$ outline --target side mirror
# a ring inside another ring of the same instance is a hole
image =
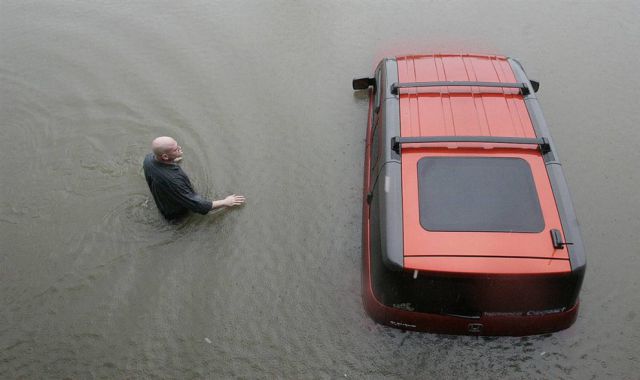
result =
[[[538,92],[540,85],[539,81],[531,80],[530,81],[530,82],[534,91],[534,92]]]
[[[353,79],[352,84],[353,89],[356,90],[362,90],[366,89],[370,86],[374,86],[375,88],[375,78],[359,78],[357,79]]]

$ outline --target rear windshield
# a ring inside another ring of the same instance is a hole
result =
[[[524,159],[514,158],[448,157],[426,157],[418,160],[418,171],[420,222],[423,228],[430,231],[516,232],[541,232],[544,228],[544,222],[534,182],[529,164]]]

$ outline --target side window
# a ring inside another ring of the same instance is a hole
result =
[[[378,113],[380,109],[382,98],[382,92],[384,88],[384,85],[382,75],[382,71],[380,68],[376,71],[375,80],[376,86],[375,90],[376,90],[374,102],[374,113]]]
[[[381,130],[381,106],[383,102],[384,80],[382,73],[382,67],[378,67],[375,76],[376,83],[374,103],[374,108],[372,118],[372,131],[371,152],[370,179],[371,181],[370,186],[371,189],[376,179],[379,162],[380,152],[380,136],[383,134]]]
[[[377,128],[373,132],[371,147],[371,155],[370,178],[370,190],[373,190],[374,183],[376,182],[380,168],[380,166],[384,160],[380,158],[384,157],[383,156],[382,151],[384,147],[384,144],[382,140],[384,136],[384,122],[382,121],[382,117],[379,117]],[[379,114],[375,116],[379,116]]]
[[[374,173],[377,166],[379,157],[380,139],[380,128],[378,127],[374,129],[372,138],[371,149],[371,166],[370,164],[371,173]]]

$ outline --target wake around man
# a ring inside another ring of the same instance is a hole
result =
[[[232,194],[221,200],[209,200],[196,193],[187,175],[177,163],[182,159],[183,152],[175,139],[163,135],[153,140],[151,148],[153,153],[149,153],[144,159],[143,167],[146,180],[155,202],[161,214],[168,220],[174,220],[184,216],[190,211],[205,215],[216,208],[239,206],[245,202],[245,196]]]

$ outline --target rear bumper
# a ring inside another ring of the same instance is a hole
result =
[[[565,329],[571,326],[576,320],[579,307],[578,303],[566,311],[541,315],[484,315],[479,318],[469,318],[446,315],[407,311],[386,306],[377,301],[368,286],[363,286],[363,298],[365,309],[371,318],[378,323],[401,329],[443,334],[494,336],[522,336],[549,333]]]

